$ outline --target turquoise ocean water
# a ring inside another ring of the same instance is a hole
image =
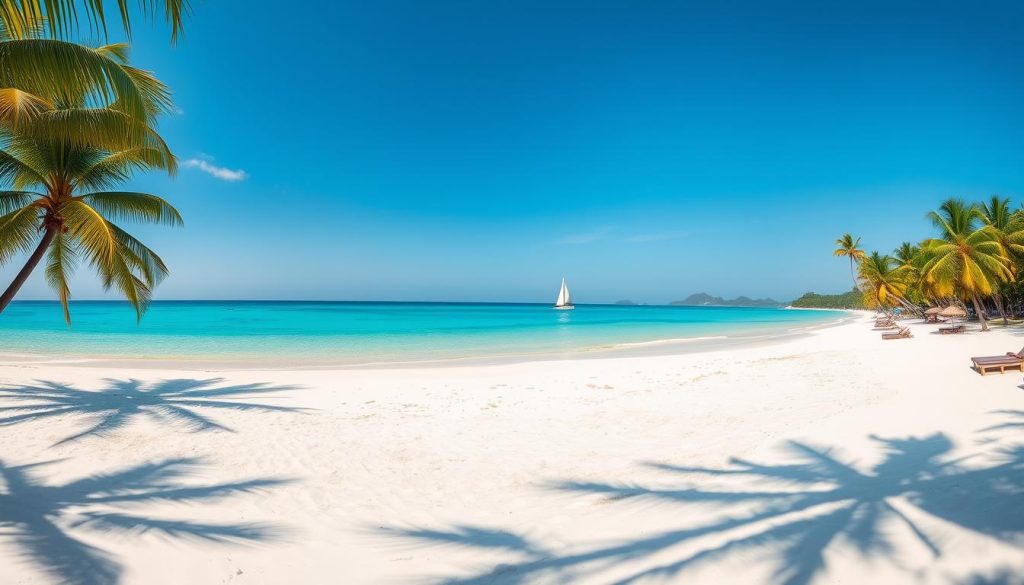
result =
[[[664,340],[753,337],[780,334],[833,321],[845,316],[841,312],[719,307],[581,305],[572,311],[557,311],[548,305],[530,304],[338,302],[279,302],[175,301],[153,302],[140,324],[127,304],[115,302],[77,302],[72,305],[73,326],[68,329],[56,302],[14,302],[0,317],[0,352],[111,358],[261,360],[270,363],[363,363],[525,355],[579,351]]]

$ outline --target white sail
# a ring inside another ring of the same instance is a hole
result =
[[[555,305],[557,307],[563,307],[572,305],[571,297],[566,283],[564,277],[562,280],[561,286]]]

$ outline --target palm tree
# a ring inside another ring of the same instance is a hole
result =
[[[123,0],[108,3],[103,0],[0,0],[0,19],[6,28],[18,32],[38,27],[38,23],[45,22],[51,36],[56,37],[66,37],[80,28],[80,21],[84,20],[89,23],[89,32],[105,37],[107,32],[106,4],[116,4],[122,26],[129,38],[131,37],[130,2]],[[158,12],[157,7],[162,3],[164,18],[171,28],[171,37],[172,43],[183,35],[183,22],[190,12],[190,0],[165,0],[161,3],[154,0],[137,0],[136,4],[143,16],[148,18]]]
[[[981,204],[980,208],[983,223],[994,232],[1005,256],[1010,260],[1008,267],[1015,278],[1018,273],[1017,265],[1024,256],[1024,215],[1019,211],[1010,211],[1010,198],[1003,198],[997,195],[992,195],[989,201]],[[1009,324],[1003,301],[1002,287],[997,285],[993,299],[1003,319],[1004,325]]]
[[[860,243],[860,237],[854,239],[851,234],[847,233],[836,240],[837,249],[833,251],[835,257],[847,257],[850,262],[850,269],[855,289],[857,286],[857,280],[854,269],[855,264],[860,262],[865,256],[864,251],[859,247]]]
[[[927,297],[920,285],[921,275],[921,268],[924,263],[924,257],[919,246],[908,242],[902,242],[893,252],[892,257],[901,278],[907,284],[904,296],[912,305],[915,312],[920,311],[918,303],[927,302]]]
[[[983,213],[977,206],[969,205],[958,199],[950,199],[942,203],[938,211],[932,211],[927,216],[939,231],[939,237],[927,240],[921,246],[928,259],[922,270],[923,280],[936,296],[956,296],[972,302],[984,331],[989,330],[982,308],[981,297],[991,295],[1000,282],[1007,282],[1012,276],[1009,266],[1009,260],[999,240],[998,232],[991,227],[982,225]]]
[[[915,261],[918,259],[920,251],[919,247],[909,242],[903,242],[893,251],[893,257],[897,262],[900,267],[913,268]]]
[[[137,148],[115,151],[16,135],[0,153],[0,181],[11,184],[14,189],[0,193],[0,263],[8,262],[18,252],[32,251],[24,266],[0,298],[0,313],[4,310],[47,252],[46,279],[61,301],[66,321],[70,323],[68,278],[80,259],[86,258],[101,277],[105,288],[118,290],[134,307],[140,319],[151,296],[152,290],[167,273],[167,268],[158,255],[111,221],[115,219],[178,225],[182,223],[179,213],[163,199],[151,194],[111,190],[139,169],[175,170],[174,158],[154,148]]]
[[[864,303],[867,308],[888,308],[897,305],[909,305],[905,298],[909,283],[907,274],[893,257],[874,251],[859,263],[859,279],[864,296]]]
[[[151,125],[156,116],[170,106],[169,91],[153,75],[127,66],[124,50],[108,50],[108,56],[137,80],[145,80],[139,119],[122,100],[116,99],[104,107],[87,107],[100,97],[84,87],[67,87],[50,95],[36,88],[14,98],[18,107],[0,109],[0,184],[10,189],[0,193],[0,265],[20,252],[31,252],[26,263],[0,298],[0,313],[4,310],[47,252],[46,279],[59,295],[66,320],[70,322],[68,277],[83,255],[100,274],[105,287],[121,291],[141,316],[157,283],[168,273],[160,257],[111,221],[145,221],[175,225],[181,224],[181,216],[169,203],[154,195],[113,190],[139,170],[158,169],[173,174],[177,160]]]

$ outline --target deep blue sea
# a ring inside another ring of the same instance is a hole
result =
[[[546,304],[342,302],[154,301],[140,323],[131,308],[120,302],[73,302],[71,328],[67,327],[56,302],[14,302],[0,317],[0,352],[112,358],[264,360],[275,363],[335,363],[342,364],[529,355],[581,351],[665,340],[699,340],[709,338],[766,336],[821,325],[844,317],[841,312],[753,308],[658,306],[580,305],[573,311],[559,311]]]

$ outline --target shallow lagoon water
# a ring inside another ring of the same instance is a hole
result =
[[[820,325],[842,318],[844,313],[836,311],[805,311],[769,308],[579,305],[575,310],[559,311],[546,304],[341,302],[185,301],[154,301],[140,323],[126,303],[90,301],[72,303],[72,327],[66,327],[56,302],[14,302],[0,317],[0,346],[3,352],[113,358],[235,360],[270,360],[278,362],[349,364],[562,353],[671,340],[768,336]]]

